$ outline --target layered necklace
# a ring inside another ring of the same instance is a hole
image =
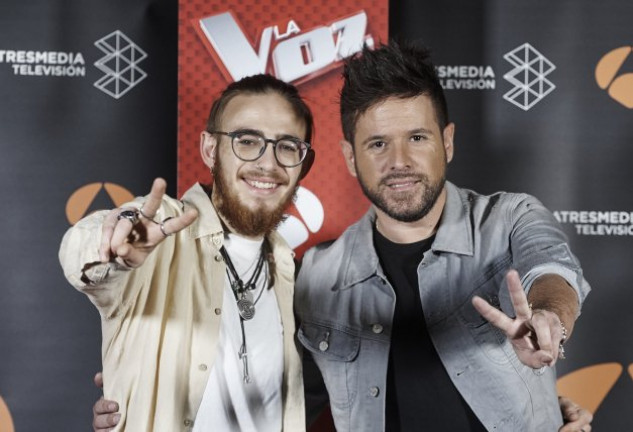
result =
[[[264,239],[259,256],[255,264],[255,268],[249,279],[245,283],[239,275],[225,247],[223,245],[220,250],[226,264],[226,273],[237,304],[238,312],[240,316],[240,321],[242,341],[238,354],[243,363],[243,379],[245,383],[251,383],[248,367],[248,356],[245,333],[244,321],[252,319],[255,314],[255,307],[267,285],[265,281],[268,280],[268,267],[265,259],[269,248],[267,239]],[[263,272],[265,279],[264,283],[258,283]],[[256,297],[255,295],[258,285],[261,285],[259,292]]]

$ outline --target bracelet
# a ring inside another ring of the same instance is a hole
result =
[[[568,336],[568,332],[562,321],[560,321],[561,331],[562,335],[559,344],[559,351],[558,358],[562,360],[566,359],[565,352],[563,345],[566,341]]]
[[[564,346],[563,345],[566,341],[568,336],[568,332],[562,321],[561,321],[559,317],[559,321],[561,329],[561,338],[559,342],[559,346],[558,349],[559,349],[558,358],[562,360],[566,359]],[[532,304],[531,302],[528,306],[530,311],[530,320],[534,312],[533,311]]]

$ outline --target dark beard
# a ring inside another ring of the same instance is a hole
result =
[[[293,193],[289,194],[277,207],[272,210],[257,209],[253,210],[244,205],[236,195],[232,194],[222,174],[223,173],[220,158],[217,158],[213,172],[214,180],[213,185],[215,201],[214,202],[216,209],[237,233],[249,237],[254,237],[265,236],[271,233],[286,218],[284,214],[286,210],[295,198],[298,185],[294,189]]]
[[[390,217],[395,220],[406,223],[418,221],[428,214],[435,204],[445,185],[445,175],[436,183],[432,184],[427,176],[422,174],[418,175],[419,181],[425,185],[421,203],[418,207],[413,207],[410,200],[406,196],[403,200],[398,200],[396,205],[392,204],[383,196],[378,191],[370,189],[363,180],[359,173],[358,177],[359,183],[363,192],[370,202]],[[388,179],[382,179],[382,183]],[[405,173],[400,176],[405,176]]]

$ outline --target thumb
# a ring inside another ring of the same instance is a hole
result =
[[[147,250],[142,250],[136,249],[128,243],[124,243],[116,249],[117,261],[121,264],[129,268],[136,268],[143,264],[147,255]]]

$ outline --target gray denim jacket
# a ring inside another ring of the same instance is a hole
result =
[[[431,252],[426,253],[418,268],[420,295],[429,333],[451,380],[485,427],[491,431],[557,431],[562,422],[555,386],[556,374],[553,368],[534,370],[522,364],[504,335],[481,317],[471,304],[472,295],[479,295],[510,315],[514,315],[505,281],[505,273],[512,268],[517,269],[527,292],[537,277],[549,272],[563,276],[577,292],[581,303],[590,290],[576,258],[570,251],[564,234],[550,212],[537,200],[529,195],[502,193],[485,196],[455,186],[447,182],[447,201]],[[385,393],[391,328],[395,302],[394,292],[383,273],[373,246],[372,228],[375,222],[375,212],[371,209],[360,221],[348,228],[338,240],[326,248],[315,247],[305,254],[295,290],[295,308],[301,322],[298,337],[305,349],[304,356],[311,355],[323,375],[337,431],[384,431]]]

